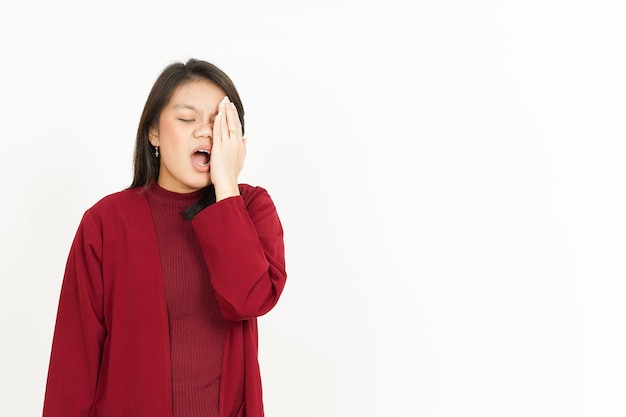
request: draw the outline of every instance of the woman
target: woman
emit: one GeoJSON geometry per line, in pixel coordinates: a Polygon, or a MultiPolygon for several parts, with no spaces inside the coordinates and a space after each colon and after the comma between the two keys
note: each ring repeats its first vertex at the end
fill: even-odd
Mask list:
{"type": "Polygon", "coordinates": [[[282,227],[271,199],[264,189],[237,183],[245,159],[244,110],[235,86],[227,75],[211,63],[193,60],[168,66],[158,78],[147,99],[137,133],[134,163],[134,179],[130,188],[102,199],[84,214],[69,255],[61,293],[53,343],[43,413],[44,417],[146,417],[177,416],[263,417],[260,373],[257,358],[257,318],[274,307],[283,289],[286,278],[282,227]]]}

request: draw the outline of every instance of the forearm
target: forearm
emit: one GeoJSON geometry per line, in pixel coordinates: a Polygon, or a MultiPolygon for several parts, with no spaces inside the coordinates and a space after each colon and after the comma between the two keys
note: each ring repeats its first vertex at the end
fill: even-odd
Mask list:
{"type": "Polygon", "coordinates": [[[267,196],[267,203],[249,215],[240,196],[214,204],[194,219],[194,225],[220,306],[225,317],[230,320],[240,320],[263,315],[275,305],[282,291],[286,278],[282,229],[271,200],[267,196]]]}

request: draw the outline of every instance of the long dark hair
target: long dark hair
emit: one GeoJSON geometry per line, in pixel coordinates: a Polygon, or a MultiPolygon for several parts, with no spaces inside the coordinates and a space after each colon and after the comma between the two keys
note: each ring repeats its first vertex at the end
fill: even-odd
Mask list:
{"type": "MultiPolygon", "coordinates": [[[[234,104],[238,112],[242,128],[244,134],[244,108],[236,88],[230,77],[215,65],[205,61],[190,58],[186,63],[179,62],[171,64],[165,68],[152,87],[145,104],[138,127],[134,155],[134,177],[130,188],[137,187],[147,188],[151,183],[157,181],[159,173],[159,161],[149,140],[149,132],[152,127],[157,127],[161,113],[168,103],[177,88],[184,82],[195,80],[207,80],[220,87],[234,104]]],[[[203,191],[200,199],[197,203],[185,210],[184,217],[191,220],[202,209],[215,202],[215,193],[213,185],[209,185],[203,191]]]]}

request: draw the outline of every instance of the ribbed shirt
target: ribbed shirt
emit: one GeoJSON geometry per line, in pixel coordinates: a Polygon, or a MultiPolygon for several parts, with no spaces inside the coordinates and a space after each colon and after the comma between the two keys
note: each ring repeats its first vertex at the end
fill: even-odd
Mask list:
{"type": "Polygon", "coordinates": [[[146,191],[147,200],[153,216],[163,274],[165,293],[169,324],[173,410],[173,417],[218,417],[219,389],[226,323],[219,309],[211,283],[209,273],[199,244],[191,222],[183,218],[182,211],[197,201],[201,192],[183,194],[167,191],[154,182],[146,191]]]}

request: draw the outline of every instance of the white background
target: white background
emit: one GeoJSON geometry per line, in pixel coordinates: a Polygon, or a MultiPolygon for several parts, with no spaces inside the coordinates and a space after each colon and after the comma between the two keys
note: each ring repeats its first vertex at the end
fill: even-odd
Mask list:
{"type": "Polygon", "coordinates": [[[103,196],[129,186],[135,130],[149,89],[166,64],[195,57],[216,63],[234,79],[247,110],[248,159],[240,180],[267,188],[278,206],[286,235],[289,280],[279,305],[260,321],[260,353],[267,417],[320,416],[626,416],[625,254],[626,250],[625,128],[626,100],[626,15],[623,2],[546,0],[506,1],[263,1],[65,2],[4,2],[0,9],[0,170],[2,202],[0,208],[0,416],[40,416],[59,289],[68,250],[82,213],[103,196]]]}

